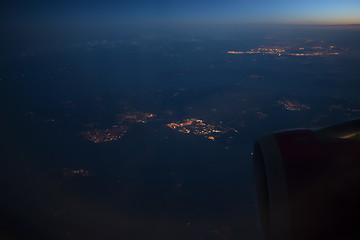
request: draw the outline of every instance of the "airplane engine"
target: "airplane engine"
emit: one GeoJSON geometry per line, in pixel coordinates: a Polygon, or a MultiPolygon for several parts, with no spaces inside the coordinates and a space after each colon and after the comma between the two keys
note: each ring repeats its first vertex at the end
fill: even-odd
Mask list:
{"type": "Polygon", "coordinates": [[[264,136],[255,141],[253,158],[255,178],[257,189],[257,203],[259,220],[265,240],[269,240],[352,239],[360,239],[360,119],[321,129],[296,129],[272,133],[264,136]]]}

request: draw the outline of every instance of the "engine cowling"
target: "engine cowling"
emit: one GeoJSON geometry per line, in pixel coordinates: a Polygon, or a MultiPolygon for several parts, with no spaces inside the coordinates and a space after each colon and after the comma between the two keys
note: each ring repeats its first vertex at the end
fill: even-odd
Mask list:
{"type": "Polygon", "coordinates": [[[360,239],[360,120],[355,120],[346,123],[321,129],[297,129],[277,132],[263,136],[256,141],[254,147],[254,164],[255,180],[257,188],[257,201],[259,221],[266,240],[349,239],[360,239]]]}

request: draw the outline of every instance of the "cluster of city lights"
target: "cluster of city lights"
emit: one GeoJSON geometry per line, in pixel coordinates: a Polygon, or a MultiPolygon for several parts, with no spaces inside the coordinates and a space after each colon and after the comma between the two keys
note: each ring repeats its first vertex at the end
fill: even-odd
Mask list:
{"type": "Polygon", "coordinates": [[[92,174],[92,172],[88,170],[84,169],[70,169],[66,168],[62,170],[62,175],[65,176],[91,176],[92,174]]]}
{"type": "Polygon", "coordinates": [[[81,133],[84,138],[94,143],[101,143],[120,140],[128,131],[130,129],[129,125],[132,123],[146,123],[149,119],[153,119],[156,115],[151,113],[145,113],[138,111],[133,111],[135,112],[130,112],[123,114],[118,115],[117,124],[112,126],[111,128],[101,129],[97,129],[92,127],[88,130],[81,133]]]}
{"type": "Polygon", "coordinates": [[[167,124],[168,127],[174,130],[176,130],[182,133],[198,135],[205,137],[213,141],[219,136],[228,132],[231,131],[238,133],[238,131],[232,128],[227,128],[220,126],[216,126],[211,124],[207,124],[202,120],[194,118],[190,118],[192,119],[184,119],[186,120],[180,122],[172,123],[167,124]]]}
{"type": "Polygon", "coordinates": [[[312,109],[308,106],[303,104],[300,104],[297,100],[293,101],[285,99],[286,100],[279,100],[277,101],[278,105],[282,106],[285,109],[291,111],[296,111],[307,110],[312,109]]]}
{"type": "Polygon", "coordinates": [[[305,47],[299,47],[295,46],[293,47],[260,47],[255,49],[251,49],[247,51],[238,51],[230,50],[232,51],[227,51],[228,54],[239,55],[247,55],[256,54],[267,55],[288,56],[326,56],[339,55],[343,53],[347,49],[339,50],[334,46],[330,46],[326,47],[319,46],[305,47]]]}
{"type": "Polygon", "coordinates": [[[100,143],[112,141],[116,141],[122,138],[127,131],[128,129],[129,128],[125,125],[115,125],[111,128],[107,129],[93,129],[80,133],[84,136],[83,137],[90,141],[94,143],[100,143]]]}

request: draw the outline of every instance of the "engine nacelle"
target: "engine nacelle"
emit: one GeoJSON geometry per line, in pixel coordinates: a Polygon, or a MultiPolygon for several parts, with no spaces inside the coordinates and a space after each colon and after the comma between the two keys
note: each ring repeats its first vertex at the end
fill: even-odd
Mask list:
{"type": "Polygon", "coordinates": [[[258,213],[260,222],[265,239],[269,240],[352,239],[360,239],[360,120],[357,120],[322,129],[299,129],[277,132],[262,137],[255,142],[254,151],[254,162],[255,180],[257,187],[258,213]]]}

